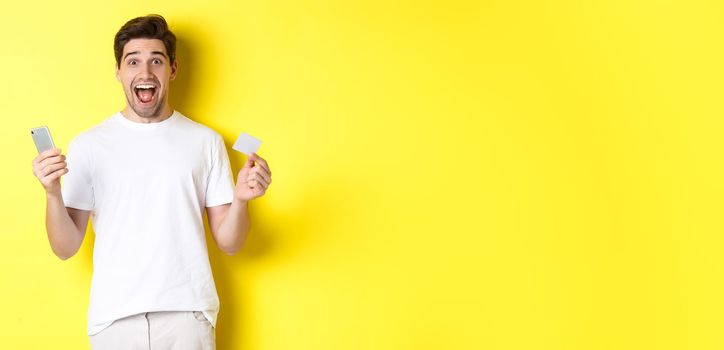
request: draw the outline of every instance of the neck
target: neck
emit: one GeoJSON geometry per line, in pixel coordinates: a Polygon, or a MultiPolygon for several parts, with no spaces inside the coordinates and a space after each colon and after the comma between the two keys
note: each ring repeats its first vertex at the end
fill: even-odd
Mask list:
{"type": "Polygon", "coordinates": [[[128,105],[120,112],[125,118],[135,122],[142,123],[155,123],[163,121],[169,118],[173,113],[173,109],[167,104],[165,104],[161,111],[156,115],[148,117],[144,117],[138,116],[134,110],[128,105]]]}

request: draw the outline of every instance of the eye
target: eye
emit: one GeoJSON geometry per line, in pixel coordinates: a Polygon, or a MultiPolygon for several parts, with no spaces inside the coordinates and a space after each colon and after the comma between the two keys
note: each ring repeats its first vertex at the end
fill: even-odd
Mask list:
{"type": "Polygon", "coordinates": [[[159,59],[153,59],[152,63],[155,64],[162,64],[162,61],[159,59]]]}
{"type": "Polygon", "coordinates": [[[127,63],[130,65],[136,65],[137,63],[137,61],[135,60],[131,60],[127,63]]]}

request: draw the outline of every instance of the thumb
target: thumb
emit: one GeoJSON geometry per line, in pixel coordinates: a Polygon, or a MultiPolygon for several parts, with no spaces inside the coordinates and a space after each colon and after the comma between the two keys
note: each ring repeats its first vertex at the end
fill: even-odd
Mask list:
{"type": "Polygon", "coordinates": [[[249,158],[246,162],[244,166],[244,168],[251,168],[254,164],[254,159],[251,157],[249,157],[249,158]]]}

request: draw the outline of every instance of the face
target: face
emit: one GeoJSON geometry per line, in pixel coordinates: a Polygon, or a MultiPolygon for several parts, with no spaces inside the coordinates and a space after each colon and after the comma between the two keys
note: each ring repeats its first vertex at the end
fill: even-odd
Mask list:
{"type": "Polygon", "coordinates": [[[122,84],[128,105],[140,118],[152,118],[160,116],[166,107],[170,80],[175,78],[177,66],[175,62],[171,64],[164,45],[162,41],[157,39],[131,39],[124,47],[119,66],[116,71],[116,78],[122,84]]]}

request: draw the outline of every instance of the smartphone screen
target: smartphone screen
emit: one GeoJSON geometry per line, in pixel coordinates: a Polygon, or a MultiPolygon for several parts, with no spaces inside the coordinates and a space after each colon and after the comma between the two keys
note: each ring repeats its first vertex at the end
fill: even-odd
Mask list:
{"type": "Polygon", "coordinates": [[[47,126],[41,126],[43,127],[31,128],[31,135],[39,154],[40,153],[49,149],[55,148],[51,135],[47,126]]]}

